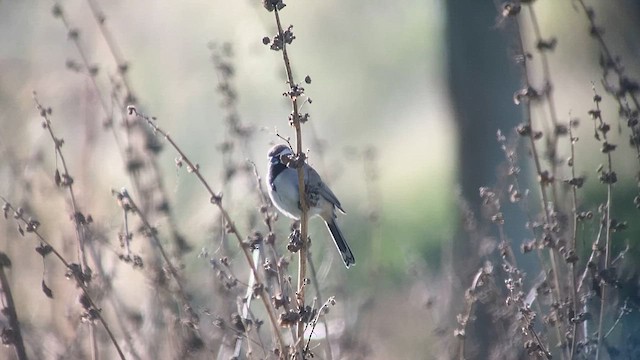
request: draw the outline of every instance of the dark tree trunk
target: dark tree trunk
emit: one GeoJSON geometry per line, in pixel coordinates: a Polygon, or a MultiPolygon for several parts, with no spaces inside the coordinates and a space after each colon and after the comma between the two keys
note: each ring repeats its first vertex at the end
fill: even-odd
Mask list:
{"type": "MultiPolygon", "coordinates": [[[[514,44],[510,37],[513,33],[496,27],[498,12],[492,1],[462,0],[445,1],[447,8],[447,55],[449,94],[458,133],[458,180],[461,196],[476,216],[480,213],[479,187],[496,184],[498,167],[505,159],[496,138],[497,129],[507,133],[521,120],[521,113],[512,100],[513,93],[519,88],[520,76],[510,54],[514,44]]],[[[493,347],[504,341],[508,331],[508,324],[496,324],[492,309],[479,304],[474,312],[476,319],[468,328],[465,353],[468,359],[491,359],[501,352],[493,347]]],[[[464,289],[469,287],[473,276],[484,260],[478,253],[480,236],[461,232],[455,241],[453,254],[457,275],[461,282],[459,286],[464,289]]],[[[508,358],[518,358],[519,354],[515,351],[508,358]]]]}

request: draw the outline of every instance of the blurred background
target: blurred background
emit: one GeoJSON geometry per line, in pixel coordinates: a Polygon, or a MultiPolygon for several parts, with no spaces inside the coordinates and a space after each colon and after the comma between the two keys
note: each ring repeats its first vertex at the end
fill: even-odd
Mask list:
{"type": "MultiPolygon", "coordinates": [[[[522,121],[522,109],[514,104],[513,94],[522,87],[522,74],[514,59],[518,53],[517,29],[500,21],[500,4],[473,0],[323,1],[291,0],[281,14],[285,26],[291,23],[296,37],[289,49],[295,79],[301,82],[309,74],[312,83],[303,85],[311,101],[303,106],[312,117],[303,127],[303,148],[308,149],[309,160],[339,197],[347,213],[338,220],[356,255],[358,266],[345,270],[321,222],[311,220],[312,254],[320,275],[322,297],[335,296],[338,304],[326,317],[333,332],[342,335],[333,346],[334,358],[399,359],[448,358],[455,323],[471,273],[483,259],[470,255],[460,209],[463,203],[480,218],[478,187],[497,185],[505,157],[496,139],[497,129],[508,135],[522,121]]],[[[147,322],[150,297],[158,290],[148,276],[117,259],[122,252],[117,236],[123,232],[122,212],[110,191],[126,187],[134,197],[156,196],[137,192],[123,157],[126,132],[117,104],[125,102],[117,64],[89,6],[98,4],[118,53],[127,63],[126,77],[139,111],[153,117],[195,162],[216,191],[224,191],[224,203],[244,235],[264,228],[258,210],[260,199],[246,159],[255,163],[261,176],[266,175],[266,151],[281,140],[276,134],[296,138],[287,120],[290,110],[281,53],[270,50],[261,40],[277,33],[273,16],[257,1],[60,1],[62,16],[53,16],[54,1],[0,1],[0,194],[15,206],[22,206],[42,223],[41,232],[72,260],[76,256],[68,195],[52,181],[58,159],[32,98],[34,90],[43,106],[52,108],[52,127],[65,142],[63,148],[81,210],[92,215],[101,250],[99,257],[126,312],[140,315],[141,331],[161,337],[147,322]],[[228,77],[212,56],[222,56],[233,69],[229,82],[235,91],[231,108],[219,84],[228,77]],[[231,112],[251,136],[234,141],[227,123],[231,112]],[[228,169],[242,173],[231,177],[228,169]],[[111,129],[104,124],[114,118],[111,129]]],[[[46,258],[44,269],[34,239],[20,237],[11,218],[0,225],[0,249],[11,257],[10,281],[30,356],[49,359],[89,356],[78,319],[77,291],[53,258],[46,258]],[[44,296],[39,285],[43,277],[57,296],[52,300],[44,296]]],[[[598,183],[595,170],[603,161],[586,112],[592,108],[592,83],[602,92],[598,44],[589,34],[587,18],[574,1],[537,0],[534,5],[543,37],[558,39],[549,59],[559,120],[567,125],[570,116],[585,119],[578,130],[576,170],[587,177],[582,203],[596,205],[606,189],[598,183]]],[[[175,250],[170,234],[177,228],[186,244],[174,256],[180,264],[205,336],[220,338],[213,323],[221,314],[215,271],[209,261],[225,242],[218,212],[195,177],[176,165],[177,154],[161,138],[157,163],[170,213],[149,214],[163,241],[175,250]]],[[[607,40],[632,78],[640,76],[640,4],[634,0],[590,1],[607,40]]],[[[612,142],[624,144],[613,160],[619,176],[620,217],[629,221],[633,234],[639,234],[631,198],[637,194],[635,150],[626,146],[628,135],[614,126],[612,142]]],[[[529,17],[520,21],[525,50],[533,54],[529,71],[532,87],[544,86],[529,17]]],[[[515,249],[526,239],[525,213],[514,207],[506,229],[515,249]]],[[[286,246],[290,223],[282,217],[276,222],[277,248],[295,263],[286,246]]],[[[236,243],[225,245],[240,279],[248,275],[236,243]]],[[[153,265],[152,249],[137,232],[132,246],[146,262],[153,265]]],[[[524,180],[535,186],[525,148],[519,153],[524,180]]],[[[617,104],[605,99],[601,109],[610,122],[617,123],[617,104]]],[[[549,121],[545,106],[533,106],[534,118],[549,121]]],[[[559,145],[561,160],[569,155],[567,139],[559,145]]],[[[103,306],[107,319],[117,318],[110,306],[103,306]]],[[[3,348],[0,357],[14,357],[12,349],[3,348]]],[[[104,359],[115,356],[105,344],[104,359]]]]}

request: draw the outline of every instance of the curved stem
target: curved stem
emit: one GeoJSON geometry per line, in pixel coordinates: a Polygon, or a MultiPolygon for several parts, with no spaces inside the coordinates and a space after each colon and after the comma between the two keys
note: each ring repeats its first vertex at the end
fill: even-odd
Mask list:
{"type": "Polygon", "coordinates": [[[137,116],[145,120],[152,128],[154,132],[161,134],[180,156],[180,159],[186,163],[188,172],[193,173],[205,188],[210,196],[210,200],[219,210],[224,220],[228,227],[229,232],[234,235],[257,282],[256,287],[267,312],[272,327],[282,354],[286,353],[286,346],[280,330],[273,306],[270,301],[270,297],[259,274],[256,266],[248,247],[244,244],[243,239],[234,222],[222,204],[222,196],[214,192],[209,184],[200,172],[198,165],[193,163],[189,158],[174,141],[169,134],[156,125],[153,119],[143,114],[138,113],[134,106],[129,106],[128,111],[129,115],[137,116]]]}
{"type": "MultiPolygon", "coordinates": [[[[87,286],[81,278],[82,275],[77,271],[73,271],[74,268],[71,263],[66,260],[36,228],[32,228],[31,231],[27,230],[35,235],[40,242],[48,246],[53,254],[60,260],[71,273],[84,295],[88,300],[90,305],[90,309],[96,310],[93,313],[103,326],[116,350],[121,360],[125,360],[126,358],[109,326],[103,317],[99,308],[89,293],[87,286]]],[[[6,204],[7,208],[14,212],[14,217],[17,221],[21,221],[28,229],[30,222],[24,216],[24,214],[10,204],[4,197],[0,196],[0,199],[6,204]]]]}

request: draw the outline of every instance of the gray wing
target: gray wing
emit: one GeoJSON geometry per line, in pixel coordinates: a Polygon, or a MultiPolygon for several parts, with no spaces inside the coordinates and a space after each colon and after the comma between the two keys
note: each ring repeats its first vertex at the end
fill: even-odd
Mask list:
{"type": "Polygon", "coordinates": [[[343,213],[346,213],[342,207],[340,202],[336,196],[332,191],[322,180],[320,176],[315,169],[310,166],[305,164],[305,174],[306,172],[305,180],[306,186],[312,189],[317,189],[318,194],[329,201],[343,213]]]}

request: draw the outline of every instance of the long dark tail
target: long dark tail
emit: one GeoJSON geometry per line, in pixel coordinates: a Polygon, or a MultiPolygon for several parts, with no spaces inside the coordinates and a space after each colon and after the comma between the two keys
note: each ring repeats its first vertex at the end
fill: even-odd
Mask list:
{"type": "Polygon", "coordinates": [[[333,221],[324,221],[342,257],[342,259],[346,267],[348,268],[352,265],[355,265],[355,258],[348,244],[344,238],[337,224],[333,221]]]}

